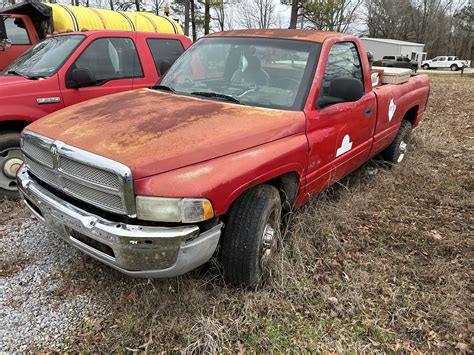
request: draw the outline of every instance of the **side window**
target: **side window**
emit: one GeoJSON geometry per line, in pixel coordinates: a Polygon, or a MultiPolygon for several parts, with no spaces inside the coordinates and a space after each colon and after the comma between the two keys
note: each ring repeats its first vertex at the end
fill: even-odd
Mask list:
{"type": "Polygon", "coordinates": [[[438,61],[446,61],[446,57],[439,57],[438,61]]]}
{"type": "Polygon", "coordinates": [[[322,83],[321,95],[328,95],[330,82],[337,78],[355,78],[360,80],[363,82],[362,66],[360,60],[357,48],[353,42],[341,42],[333,45],[330,51],[322,83]]]}
{"type": "Polygon", "coordinates": [[[94,41],[88,46],[71,67],[71,69],[82,68],[88,69],[98,83],[120,79],[143,77],[143,74],[139,58],[133,41],[129,38],[101,38],[94,41]]]}
{"type": "Polygon", "coordinates": [[[169,39],[162,39],[148,38],[147,43],[151,52],[157,72],[159,73],[160,64],[164,61],[168,61],[171,65],[175,62],[184,51],[184,48],[182,44],[179,40],[169,39]]]}
{"type": "Polygon", "coordinates": [[[8,39],[12,42],[12,45],[30,45],[30,40],[23,20],[19,18],[6,18],[4,22],[8,39]]]}

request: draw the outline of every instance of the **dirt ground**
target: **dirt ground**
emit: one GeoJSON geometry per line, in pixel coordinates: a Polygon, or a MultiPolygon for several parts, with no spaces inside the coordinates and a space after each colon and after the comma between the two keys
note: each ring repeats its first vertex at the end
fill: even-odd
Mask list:
{"type": "Polygon", "coordinates": [[[473,155],[474,77],[433,76],[429,107],[421,125],[414,133],[408,157],[401,166],[391,169],[379,167],[376,175],[367,175],[367,166],[360,169],[303,208],[292,213],[282,236],[282,251],[275,259],[273,280],[255,292],[245,292],[225,286],[217,265],[212,263],[182,277],[166,280],[131,279],[88,258],[78,264],[75,272],[66,274],[63,278],[80,278],[81,287],[63,291],[58,297],[73,297],[73,293],[93,290],[95,301],[107,304],[109,314],[100,322],[85,324],[67,339],[66,349],[86,351],[163,351],[167,350],[206,351],[363,351],[473,351],[473,292],[473,155]]]}

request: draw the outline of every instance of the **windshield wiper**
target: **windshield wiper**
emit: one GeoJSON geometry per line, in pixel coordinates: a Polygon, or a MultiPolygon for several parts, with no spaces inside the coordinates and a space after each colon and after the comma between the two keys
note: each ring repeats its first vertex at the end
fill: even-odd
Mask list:
{"type": "Polygon", "coordinates": [[[13,75],[17,76],[21,76],[22,77],[30,80],[34,78],[32,77],[31,77],[25,74],[15,70],[10,70],[5,73],[7,74],[13,75]]]}
{"type": "Polygon", "coordinates": [[[175,89],[171,88],[171,87],[164,85],[156,85],[150,88],[156,90],[161,90],[170,92],[175,93],[175,89]]]}
{"type": "Polygon", "coordinates": [[[232,96],[218,93],[214,92],[192,92],[191,95],[198,96],[200,96],[210,98],[215,98],[220,99],[239,104],[241,104],[240,100],[232,96]]]}

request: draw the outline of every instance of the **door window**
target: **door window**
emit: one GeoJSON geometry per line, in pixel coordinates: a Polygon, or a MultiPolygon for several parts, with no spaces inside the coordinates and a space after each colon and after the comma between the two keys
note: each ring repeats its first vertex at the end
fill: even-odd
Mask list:
{"type": "Polygon", "coordinates": [[[6,18],[4,22],[6,30],[7,37],[12,43],[12,45],[30,45],[30,40],[24,22],[21,18],[17,18],[9,17],[11,18],[6,18]]]}
{"type": "Polygon", "coordinates": [[[321,94],[326,96],[329,92],[329,86],[332,80],[339,78],[355,78],[361,80],[363,83],[363,78],[362,67],[357,48],[353,42],[341,42],[333,45],[330,51],[326,66],[324,77],[323,77],[321,94]]]}
{"type": "Polygon", "coordinates": [[[153,58],[157,72],[159,73],[160,64],[164,61],[168,61],[171,65],[175,62],[184,51],[184,48],[182,44],[179,40],[169,39],[162,39],[148,38],[147,42],[153,58]]]}
{"type": "Polygon", "coordinates": [[[132,78],[143,77],[143,74],[139,58],[133,41],[129,38],[101,38],[92,42],[79,57],[71,67],[71,69],[81,68],[88,69],[98,84],[113,80],[132,78]]]}

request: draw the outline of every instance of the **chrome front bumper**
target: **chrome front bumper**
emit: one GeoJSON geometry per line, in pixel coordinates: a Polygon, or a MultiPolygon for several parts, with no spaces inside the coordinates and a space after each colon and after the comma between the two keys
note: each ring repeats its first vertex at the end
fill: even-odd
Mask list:
{"type": "Polygon", "coordinates": [[[85,211],[59,198],[41,186],[29,177],[26,167],[22,166],[18,172],[17,178],[19,191],[24,203],[34,215],[50,229],[75,247],[98,260],[130,276],[157,278],[164,277],[174,277],[185,273],[205,263],[211,258],[217,247],[221,232],[222,223],[200,235],[198,226],[184,226],[168,228],[133,225],[110,221],[85,211]]]}

